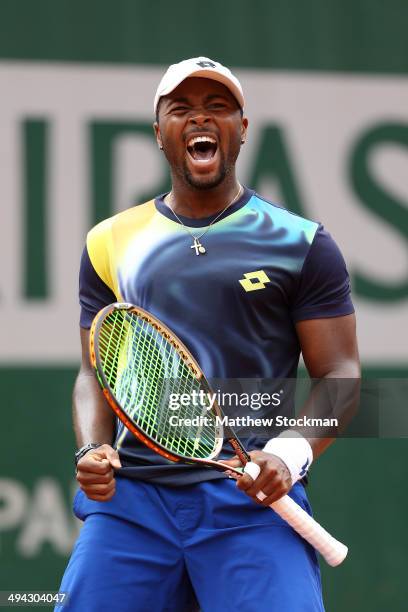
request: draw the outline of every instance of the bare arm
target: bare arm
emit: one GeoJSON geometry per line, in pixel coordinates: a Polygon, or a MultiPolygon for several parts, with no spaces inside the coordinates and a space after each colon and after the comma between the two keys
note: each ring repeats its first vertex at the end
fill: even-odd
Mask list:
{"type": "MultiPolygon", "coordinates": [[[[355,314],[333,318],[302,321],[296,325],[297,331],[305,364],[312,379],[337,378],[360,379],[360,366],[357,348],[355,314]]],[[[263,451],[251,451],[251,457],[261,468],[261,472],[255,482],[247,473],[238,481],[237,486],[259,503],[269,505],[287,493],[292,485],[290,474],[284,462],[279,458],[263,451]],[[263,491],[267,497],[261,502],[255,497],[259,491],[263,491]]],[[[306,436],[312,448],[314,458],[318,457],[336,438],[330,437],[312,437],[306,436]]],[[[240,461],[236,459],[222,462],[237,467],[240,461]]],[[[308,413],[306,404],[304,413],[308,413]]]]}
{"type": "MultiPolygon", "coordinates": [[[[352,403],[351,394],[357,399],[359,390],[360,368],[356,334],[356,323],[355,314],[345,316],[326,319],[307,320],[299,322],[296,327],[305,364],[311,379],[348,379],[351,383],[345,382],[343,386],[343,402],[352,403]],[[351,382],[355,380],[355,385],[351,382]]],[[[318,437],[306,436],[312,447],[314,459],[318,457],[336,439],[332,437],[318,437]]],[[[342,418],[347,418],[347,414],[343,414],[342,418]]],[[[308,405],[303,412],[307,413],[308,405]]],[[[328,413],[321,416],[330,416],[328,413]]],[[[345,411],[349,406],[344,406],[345,411]]]]}
{"type": "Polygon", "coordinates": [[[77,479],[81,488],[89,498],[98,501],[107,501],[115,494],[115,481],[113,468],[121,467],[118,452],[111,447],[114,435],[115,419],[113,411],[109,408],[97,382],[89,361],[89,330],[81,329],[82,359],[81,367],[74,387],[73,400],[73,416],[75,433],[78,447],[91,443],[99,443],[103,446],[87,452],[80,460],[77,467],[77,479]]]}
{"type": "Polygon", "coordinates": [[[80,369],[75,383],[73,395],[73,417],[77,446],[81,447],[86,444],[91,443],[112,444],[114,433],[115,419],[113,411],[109,408],[97,382],[89,360],[89,330],[81,329],[82,361],[80,369]]]}

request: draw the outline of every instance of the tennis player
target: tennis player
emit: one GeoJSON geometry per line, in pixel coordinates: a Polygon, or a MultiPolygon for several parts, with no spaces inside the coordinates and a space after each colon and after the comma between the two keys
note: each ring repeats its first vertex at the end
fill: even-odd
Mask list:
{"type": "MultiPolygon", "coordinates": [[[[332,438],[308,438],[299,432],[286,432],[260,445],[256,437],[250,446],[251,458],[262,469],[255,481],[247,473],[237,484],[222,473],[199,467],[173,464],[138,443],[117,421],[105,402],[88,361],[88,336],[93,317],[103,306],[119,300],[133,303],[156,315],[188,346],[208,378],[295,378],[301,351],[310,377],[358,378],[359,372],[354,313],[345,263],[334,241],[319,223],[304,219],[272,203],[237,180],[235,163],[247,136],[244,95],[239,81],[226,66],[202,56],[170,66],[159,85],[154,100],[156,140],[171,169],[172,191],[101,222],[89,232],[80,267],[82,364],[74,390],[74,424],[79,449],[76,454],[78,490],[73,509],[84,524],[62,581],[61,590],[69,593],[68,611],[181,612],[200,608],[203,612],[242,610],[249,612],[319,612],[323,610],[320,576],[315,551],[267,506],[288,492],[309,513],[310,508],[301,478],[312,462],[332,443],[332,438]],[[255,495],[262,490],[267,497],[261,504],[255,495]]],[[[229,455],[230,465],[239,465],[238,459],[229,455]]]]}

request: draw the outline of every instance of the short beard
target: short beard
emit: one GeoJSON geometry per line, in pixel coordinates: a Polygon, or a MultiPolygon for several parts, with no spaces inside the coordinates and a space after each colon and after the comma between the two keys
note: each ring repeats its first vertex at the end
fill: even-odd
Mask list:
{"type": "Polygon", "coordinates": [[[192,187],[199,190],[209,190],[214,189],[220,185],[231,171],[234,166],[234,162],[227,164],[224,156],[221,156],[220,166],[218,174],[213,178],[209,180],[204,177],[198,179],[193,176],[188,169],[186,161],[183,164],[183,179],[192,187]]]}
{"type": "Polygon", "coordinates": [[[216,176],[211,179],[206,178],[205,176],[201,178],[195,178],[188,169],[187,163],[184,159],[181,165],[175,164],[171,155],[168,154],[167,147],[164,145],[164,153],[169,164],[172,175],[176,175],[192,188],[202,191],[211,190],[222,184],[229,174],[234,171],[236,161],[239,155],[240,147],[238,146],[236,150],[228,155],[228,159],[220,152],[221,157],[219,170],[216,176]]]}
{"type": "Polygon", "coordinates": [[[213,189],[219,186],[224,180],[228,173],[228,168],[224,165],[221,166],[219,171],[217,175],[213,178],[209,180],[204,177],[201,179],[194,178],[187,168],[185,164],[183,167],[183,177],[186,182],[192,187],[199,190],[208,190],[213,189]]]}

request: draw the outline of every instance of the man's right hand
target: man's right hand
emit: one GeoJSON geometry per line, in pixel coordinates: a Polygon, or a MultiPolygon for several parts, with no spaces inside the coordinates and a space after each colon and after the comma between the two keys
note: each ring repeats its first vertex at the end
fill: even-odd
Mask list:
{"type": "Polygon", "coordinates": [[[121,467],[119,456],[116,450],[107,444],[104,444],[96,449],[88,451],[78,462],[76,477],[80,487],[89,499],[97,501],[107,501],[111,499],[115,493],[115,480],[113,468],[117,469],[121,467]]]}

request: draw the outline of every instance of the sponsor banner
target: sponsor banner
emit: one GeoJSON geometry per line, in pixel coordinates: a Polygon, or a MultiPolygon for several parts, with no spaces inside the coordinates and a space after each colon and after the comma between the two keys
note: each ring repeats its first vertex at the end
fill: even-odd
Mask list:
{"type": "MultiPolygon", "coordinates": [[[[0,62],[0,176],[1,230],[0,253],[4,266],[0,281],[0,312],[5,324],[0,345],[0,364],[72,364],[79,359],[77,287],[78,265],[87,230],[100,219],[164,191],[169,184],[166,164],[154,141],[151,123],[154,92],[165,67],[114,67],[47,63],[0,62]]],[[[238,70],[246,95],[250,131],[239,162],[240,179],[266,197],[282,202],[295,212],[322,222],[332,234],[344,253],[352,279],[361,354],[364,363],[401,364],[407,361],[408,270],[408,189],[406,179],[408,136],[408,78],[315,73],[238,70]]]]}

